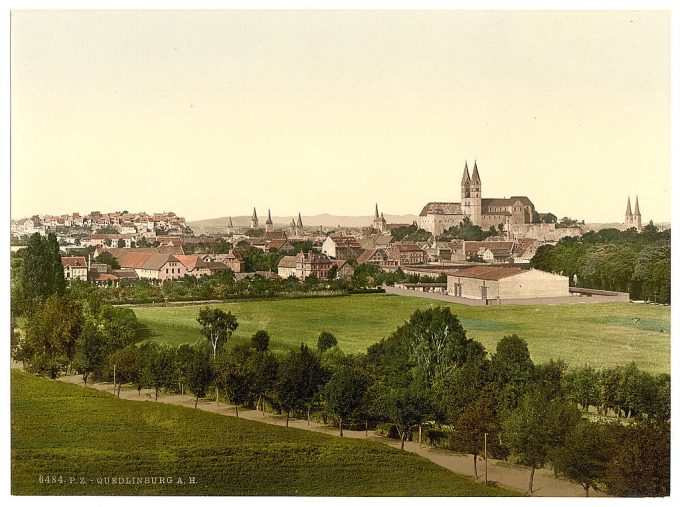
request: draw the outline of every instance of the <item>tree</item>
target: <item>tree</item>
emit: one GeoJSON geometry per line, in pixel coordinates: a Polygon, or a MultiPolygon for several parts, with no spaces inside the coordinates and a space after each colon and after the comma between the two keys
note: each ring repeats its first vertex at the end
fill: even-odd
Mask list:
{"type": "Polygon", "coordinates": [[[560,399],[549,400],[547,394],[539,389],[535,389],[522,397],[516,409],[511,412],[502,422],[502,436],[504,442],[521,463],[531,467],[531,471],[529,483],[529,493],[533,493],[533,485],[535,470],[545,464],[552,450],[564,445],[565,437],[580,420],[580,413],[574,406],[560,399]]]}
{"type": "Polygon", "coordinates": [[[427,387],[422,385],[416,381],[412,381],[408,385],[393,387],[388,391],[386,398],[385,406],[388,418],[396,426],[401,442],[401,448],[403,451],[405,441],[407,436],[413,427],[419,425],[428,420],[431,410],[432,405],[427,387]]]}
{"type": "Polygon", "coordinates": [[[191,392],[196,396],[194,407],[196,409],[199,398],[205,397],[208,387],[213,383],[214,373],[212,366],[209,353],[205,348],[199,347],[193,348],[193,353],[190,358],[186,372],[187,374],[187,384],[191,392]]]}
{"type": "Polygon", "coordinates": [[[243,350],[236,351],[231,350],[221,352],[214,362],[215,380],[216,384],[219,388],[223,389],[230,402],[234,404],[236,412],[236,417],[238,417],[238,406],[250,399],[252,392],[252,383],[251,372],[248,367],[249,365],[248,358],[250,354],[243,350]]]}
{"type": "Polygon", "coordinates": [[[322,390],[322,397],[332,413],[337,419],[339,424],[340,436],[343,437],[343,422],[352,416],[354,412],[360,405],[364,395],[365,379],[359,373],[355,367],[346,361],[330,378],[324,386],[322,390]]]}
{"type": "Polygon", "coordinates": [[[553,462],[556,473],[584,487],[586,497],[588,497],[590,488],[597,489],[597,485],[603,478],[606,471],[608,456],[610,451],[606,435],[607,425],[581,420],[566,436],[564,446],[559,448],[554,454],[553,462]]]}
{"type": "Polygon", "coordinates": [[[176,378],[175,365],[175,352],[173,348],[165,345],[160,346],[154,343],[147,343],[142,346],[143,351],[141,365],[141,372],[144,385],[155,390],[155,400],[159,399],[158,398],[159,389],[172,387],[176,378]]]}
{"type": "Polygon", "coordinates": [[[286,413],[286,426],[288,426],[291,410],[301,410],[308,406],[325,381],[326,374],[321,365],[319,358],[305,345],[301,344],[299,351],[291,351],[282,359],[279,365],[278,378],[275,388],[278,402],[286,413]]]}
{"type": "Polygon", "coordinates": [[[25,251],[20,276],[21,293],[25,302],[30,308],[34,305],[43,302],[53,294],[60,295],[64,294],[66,285],[59,250],[58,242],[55,235],[50,234],[45,238],[36,233],[29,237],[25,251]]]}
{"type": "Polygon", "coordinates": [[[467,406],[458,419],[455,425],[455,430],[464,446],[464,451],[469,454],[473,454],[473,462],[475,478],[478,478],[477,461],[478,456],[483,452],[485,443],[485,434],[497,435],[500,428],[498,417],[495,410],[495,401],[493,395],[489,392],[483,392],[480,396],[467,406]]]}
{"type": "Polygon", "coordinates": [[[108,251],[105,251],[97,256],[97,262],[109,265],[113,269],[120,269],[120,265],[117,259],[108,251]]]}
{"type": "Polygon", "coordinates": [[[599,372],[589,366],[577,369],[567,374],[565,380],[570,397],[580,404],[581,408],[587,412],[590,405],[599,405],[599,394],[598,390],[599,372]]]}
{"type": "Polygon", "coordinates": [[[233,332],[238,328],[238,323],[236,317],[229,312],[226,313],[218,308],[210,308],[206,307],[200,310],[197,320],[202,327],[202,332],[209,340],[213,348],[213,357],[216,356],[218,346],[224,346],[233,332]]]}
{"type": "Polygon", "coordinates": [[[15,359],[23,362],[24,368],[28,371],[55,378],[70,365],[73,358],[76,340],[80,334],[84,321],[81,307],[68,296],[60,296],[56,294],[48,297],[44,304],[37,307],[27,320],[25,337],[20,342],[16,352],[15,359]]]}
{"type": "Polygon", "coordinates": [[[91,373],[100,372],[104,366],[108,350],[105,337],[93,320],[86,323],[76,341],[73,362],[73,366],[75,370],[81,373],[84,384],[87,384],[87,379],[91,373]]]}
{"type": "Polygon", "coordinates": [[[327,331],[322,331],[319,336],[317,342],[317,349],[322,353],[338,344],[337,338],[331,333],[327,331]]]}
{"type": "Polygon", "coordinates": [[[256,351],[260,352],[268,350],[269,346],[270,338],[269,334],[263,330],[259,330],[251,337],[251,342],[253,346],[256,351]]]}
{"type": "Polygon", "coordinates": [[[107,359],[107,364],[108,376],[113,377],[113,371],[115,365],[115,381],[117,384],[117,395],[120,396],[120,391],[122,384],[133,382],[139,386],[140,370],[140,348],[131,344],[119,350],[114,351],[107,359]]]}
{"type": "Polygon", "coordinates": [[[528,390],[529,386],[535,375],[535,367],[531,359],[527,343],[521,338],[515,334],[501,338],[496,347],[496,353],[492,355],[490,370],[490,375],[494,384],[500,411],[510,410],[515,408],[520,397],[528,390]]]}
{"type": "Polygon", "coordinates": [[[277,379],[278,365],[277,357],[271,352],[267,350],[265,351],[257,351],[248,358],[248,369],[251,373],[251,393],[257,400],[258,407],[264,412],[264,400],[273,398],[277,379]]]}

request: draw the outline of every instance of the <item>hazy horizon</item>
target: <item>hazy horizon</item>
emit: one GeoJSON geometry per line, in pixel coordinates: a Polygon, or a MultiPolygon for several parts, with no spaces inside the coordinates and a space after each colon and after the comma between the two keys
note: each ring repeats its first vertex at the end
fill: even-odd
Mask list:
{"type": "Polygon", "coordinates": [[[376,202],[386,214],[417,215],[429,201],[459,202],[462,166],[478,161],[484,197],[529,196],[538,211],[595,223],[622,223],[627,197],[639,196],[643,222],[670,222],[670,14],[666,12],[568,11],[35,11],[13,11],[11,30],[11,135],[12,217],[96,210],[173,211],[191,221],[250,214],[254,205],[264,217],[269,207],[275,216],[320,215],[362,216],[371,214],[376,202]]]}

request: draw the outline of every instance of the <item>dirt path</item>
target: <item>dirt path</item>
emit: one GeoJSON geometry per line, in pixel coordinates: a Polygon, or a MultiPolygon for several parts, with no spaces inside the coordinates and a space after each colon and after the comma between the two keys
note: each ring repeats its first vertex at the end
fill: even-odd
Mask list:
{"type": "MultiPolygon", "coordinates": [[[[419,455],[455,473],[472,477],[474,476],[472,455],[461,454],[412,442],[405,442],[405,450],[419,455]]],[[[489,459],[488,468],[488,480],[507,488],[526,493],[528,486],[530,470],[526,467],[499,460],[489,459]]],[[[539,468],[535,474],[533,496],[546,497],[584,497],[584,488],[565,480],[556,478],[552,472],[539,468]]],[[[239,418],[275,425],[285,426],[285,417],[253,410],[239,408],[239,418]]],[[[290,419],[289,427],[339,436],[337,428],[303,420],[290,419]]],[[[366,432],[345,430],[344,434],[346,438],[367,439],[377,441],[398,449],[401,442],[376,435],[373,431],[366,432]]],[[[232,405],[210,401],[199,400],[198,409],[227,416],[235,416],[235,409],[232,405]]],[[[158,403],[164,403],[193,408],[195,400],[192,396],[159,393],[158,403]]],[[[155,402],[153,391],[143,390],[141,395],[132,387],[121,389],[120,398],[129,400],[155,402]]],[[[113,386],[109,383],[87,385],[91,388],[113,393],[113,386]]],[[[72,384],[83,385],[81,376],[64,376],[59,379],[72,384]]],[[[478,459],[479,483],[484,481],[484,460],[478,459]]],[[[607,496],[598,492],[591,492],[591,496],[607,496]]]]}

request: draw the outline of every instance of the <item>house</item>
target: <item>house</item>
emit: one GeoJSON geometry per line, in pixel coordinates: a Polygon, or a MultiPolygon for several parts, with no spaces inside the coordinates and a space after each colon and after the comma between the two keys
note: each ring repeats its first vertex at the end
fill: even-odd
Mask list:
{"type": "Polygon", "coordinates": [[[226,267],[228,269],[235,273],[245,272],[245,261],[241,254],[237,250],[233,250],[227,254],[203,254],[202,257],[204,261],[211,262],[218,262],[223,263],[226,267]]]}
{"type": "Polygon", "coordinates": [[[417,245],[413,244],[409,244],[395,243],[390,246],[387,251],[389,259],[397,263],[397,265],[402,266],[421,264],[425,263],[426,259],[425,251],[417,245]]]}
{"type": "Polygon", "coordinates": [[[75,280],[88,281],[88,267],[86,258],[82,256],[75,256],[73,257],[62,257],[61,261],[64,271],[64,278],[68,281],[75,280]]]}
{"type": "Polygon", "coordinates": [[[320,279],[327,279],[328,273],[334,264],[327,255],[313,252],[305,253],[301,252],[294,256],[284,256],[279,262],[277,269],[279,276],[286,278],[290,276],[294,276],[300,280],[304,280],[310,276],[315,276],[320,279]],[[293,265],[293,258],[294,260],[294,268],[293,265]]]}
{"type": "Polygon", "coordinates": [[[283,256],[280,260],[277,266],[277,271],[280,277],[285,279],[291,276],[296,277],[297,275],[297,256],[283,256]]]}
{"type": "Polygon", "coordinates": [[[527,270],[516,267],[484,266],[475,266],[457,271],[447,276],[447,291],[449,295],[465,298],[500,302],[504,300],[562,297],[569,295],[569,288],[568,277],[554,274],[534,269],[527,270]]]}
{"type": "Polygon", "coordinates": [[[515,252],[515,242],[491,241],[489,242],[484,242],[488,245],[483,248],[481,256],[484,261],[488,263],[505,263],[510,262],[515,252]]]}
{"type": "Polygon", "coordinates": [[[354,274],[354,269],[350,263],[346,260],[332,260],[333,264],[337,267],[336,276],[338,279],[351,278],[354,274]]]}
{"type": "Polygon", "coordinates": [[[378,248],[372,248],[364,251],[357,259],[357,264],[361,265],[364,264],[370,264],[378,266],[396,265],[396,261],[390,260],[387,253],[384,249],[378,248]]]}
{"type": "Polygon", "coordinates": [[[355,237],[351,236],[328,236],[324,241],[321,248],[321,252],[331,258],[345,260],[358,257],[362,253],[363,249],[361,245],[355,237]]]}
{"type": "Polygon", "coordinates": [[[267,253],[273,251],[290,252],[294,250],[294,248],[290,242],[286,239],[275,239],[267,242],[264,246],[264,252],[267,253]]]}

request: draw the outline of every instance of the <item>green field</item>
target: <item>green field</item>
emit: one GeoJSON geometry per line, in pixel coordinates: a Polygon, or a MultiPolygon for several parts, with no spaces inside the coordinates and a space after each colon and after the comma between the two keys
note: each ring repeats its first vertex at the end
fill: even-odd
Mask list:
{"type": "Polygon", "coordinates": [[[361,495],[487,496],[512,495],[508,490],[480,485],[465,477],[457,475],[414,454],[403,452],[376,442],[349,439],[228,417],[193,409],[157,403],[121,400],[107,393],[37,377],[17,370],[11,370],[11,415],[12,445],[11,492],[15,495],[308,495],[348,496],[361,495]],[[173,484],[98,484],[96,479],[151,477],[173,477],[173,484]],[[195,477],[195,484],[177,485],[177,477],[188,483],[190,477],[195,477]]]}
{"type": "MultiPolygon", "coordinates": [[[[381,295],[356,295],[344,297],[254,301],[216,305],[236,315],[240,325],[233,338],[233,343],[249,338],[258,328],[270,332],[274,351],[295,347],[302,342],[315,346],[320,330],[329,330],[337,336],[340,348],[346,352],[365,351],[368,346],[389,334],[407,319],[415,310],[437,305],[448,305],[459,317],[469,336],[481,342],[491,351],[495,350],[495,344],[506,334],[516,333],[527,341],[535,363],[561,358],[571,366],[591,365],[597,367],[620,365],[634,361],[642,368],[654,373],[670,372],[670,307],[626,303],[482,307],[472,307],[418,298],[381,295]]],[[[178,307],[142,307],[134,309],[148,339],[175,345],[203,339],[196,319],[200,306],[178,307]]]]}

